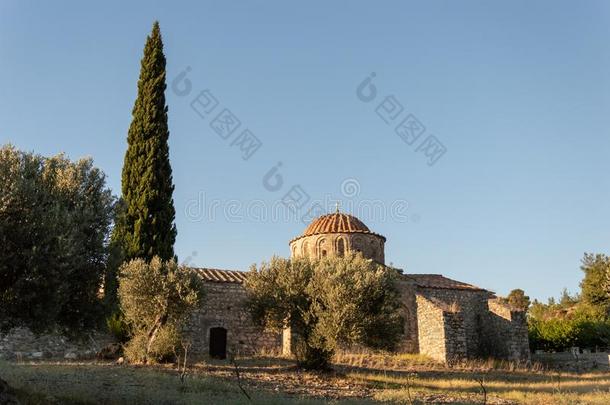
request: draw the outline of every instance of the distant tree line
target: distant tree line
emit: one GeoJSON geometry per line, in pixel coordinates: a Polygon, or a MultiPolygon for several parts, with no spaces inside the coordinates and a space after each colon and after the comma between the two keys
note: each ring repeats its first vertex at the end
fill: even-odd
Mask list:
{"type": "Polygon", "coordinates": [[[551,297],[546,304],[535,300],[528,310],[528,321],[530,344],[532,350],[563,351],[573,347],[606,349],[610,347],[610,259],[607,255],[586,253],[583,258],[581,268],[585,276],[580,285],[581,289],[579,293],[571,296],[565,288],[558,301],[551,297]]]}

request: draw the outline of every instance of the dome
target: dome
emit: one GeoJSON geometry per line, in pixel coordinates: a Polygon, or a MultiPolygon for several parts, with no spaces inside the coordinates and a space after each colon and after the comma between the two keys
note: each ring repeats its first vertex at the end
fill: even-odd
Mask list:
{"type": "Polygon", "coordinates": [[[359,232],[363,232],[367,233],[371,231],[369,229],[364,223],[354,216],[347,214],[337,212],[330,214],[324,215],[317,218],[311,222],[304,232],[303,236],[313,235],[323,233],[333,233],[340,232],[344,233],[359,232]]]}
{"type": "Polygon", "coordinates": [[[353,233],[370,234],[378,236],[384,239],[386,238],[382,236],[370,231],[370,229],[360,220],[355,216],[339,212],[323,215],[313,220],[305,230],[303,234],[292,241],[308,236],[330,233],[353,233]]]}

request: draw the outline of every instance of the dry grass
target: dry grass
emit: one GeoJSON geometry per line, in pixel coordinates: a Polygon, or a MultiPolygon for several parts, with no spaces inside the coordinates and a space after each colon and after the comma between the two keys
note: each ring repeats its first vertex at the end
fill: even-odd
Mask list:
{"type": "MultiPolygon", "coordinates": [[[[70,405],[111,404],[281,404],[310,404],[315,405],[327,403],[322,399],[296,395],[290,395],[280,391],[263,390],[248,386],[249,394],[252,398],[252,403],[244,396],[233,378],[222,378],[196,372],[192,373],[181,383],[178,370],[163,367],[125,366],[118,366],[108,363],[32,363],[17,364],[0,363],[0,376],[18,391],[18,396],[22,404],[66,404],[70,405]]],[[[355,404],[371,404],[370,400],[354,399],[347,402],[355,404]]]]}
{"type": "MultiPolygon", "coordinates": [[[[242,358],[238,360],[243,386],[253,398],[253,403],[268,404],[319,404],[331,402],[356,404],[391,403],[409,404],[438,403],[466,404],[483,403],[482,386],[487,390],[487,404],[610,404],[610,373],[558,373],[506,362],[488,361],[471,361],[450,369],[419,355],[399,355],[343,352],[337,355],[335,373],[305,373],[297,371],[290,360],[270,357],[242,358]]],[[[191,404],[240,404],[249,402],[240,391],[230,364],[224,361],[209,361],[192,366],[184,383],[180,382],[179,373],[172,367],[148,367],[118,366],[107,363],[28,363],[18,364],[0,363],[0,376],[18,389],[24,404],[124,404],[191,404]]]]}
{"type": "Polygon", "coordinates": [[[445,371],[427,371],[415,373],[415,377],[399,372],[352,372],[348,374],[352,379],[376,384],[383,389],[374,395],[375,400],[406,402],[409,394],[420,400],[438,395],[461,399],[467,403],[482,403],[482,392],[479,380],[483,381],[488,397],[488,403],[553,404],[610,404],[610,373],[568,374],[560,374],[548,372],[496,371],[492,370],[487,372],[459,370],[449,370],[445,371]]]}

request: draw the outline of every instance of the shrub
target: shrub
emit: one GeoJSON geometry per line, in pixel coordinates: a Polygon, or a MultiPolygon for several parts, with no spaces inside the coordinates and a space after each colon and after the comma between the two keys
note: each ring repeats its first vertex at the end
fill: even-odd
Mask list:
{"type": "Polygon", "coordinates": [[[127,324],[123,315],[120,311],[116,311],[106,318],[106,325],[109,331],[119,342],[124,343],[129,340],[130,333],[128,324],[127,324]]]}
{"type": "Polygon", "coordinates": [[[533,350],[541,349],[547,351],[564,351],[574,346],[583,348],[606,347],[610,346],[610,323],[606,321],[583,319],[570,319],[552,318],[545,320],[530,320],[529,325],[529,331],[530,345],[533,350]]]}
{"type": "Polygon", "coordinates": [[[146,363],[148,358],[146,352],[148,337],[145,333],[135,333],[124,347],[124,354],[127,359],[132,363],[146,363]]]}

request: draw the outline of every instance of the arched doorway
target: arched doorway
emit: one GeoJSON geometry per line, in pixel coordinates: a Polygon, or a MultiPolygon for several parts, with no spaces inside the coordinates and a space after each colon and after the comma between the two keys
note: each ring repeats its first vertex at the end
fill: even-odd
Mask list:
{"type": "Polygon", "coordinates": [[[226,359],[227,333],[227,329],[220,327],[215,327],[210,329],[209,344],[209,353],[210,357],[222,359],[226,359]]]}

